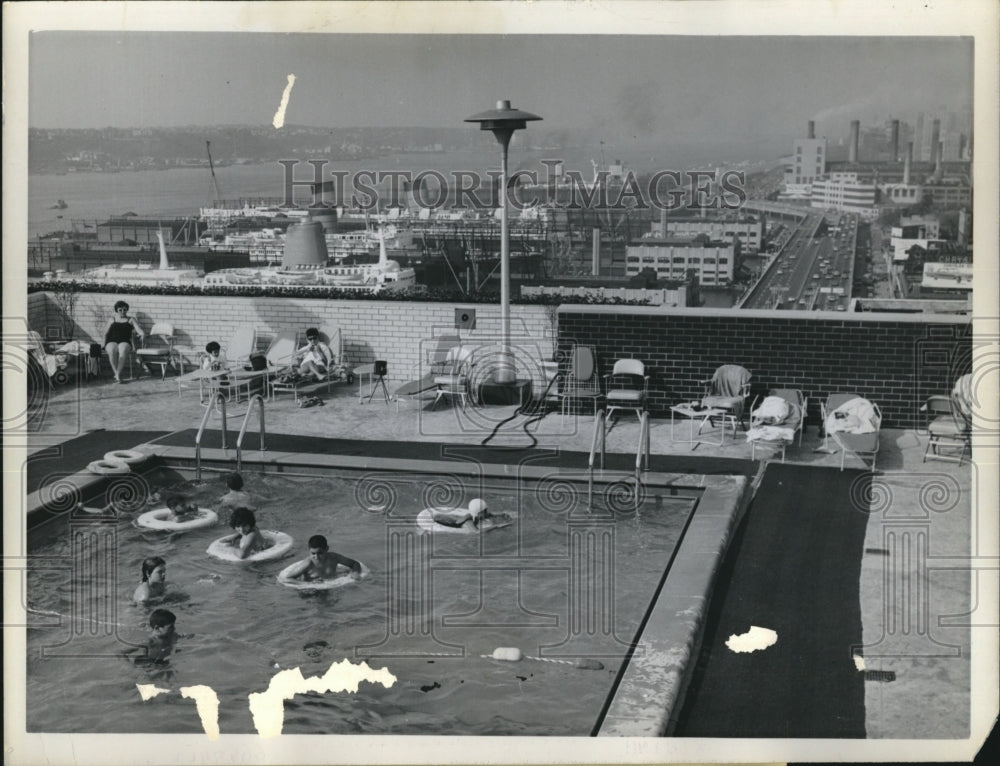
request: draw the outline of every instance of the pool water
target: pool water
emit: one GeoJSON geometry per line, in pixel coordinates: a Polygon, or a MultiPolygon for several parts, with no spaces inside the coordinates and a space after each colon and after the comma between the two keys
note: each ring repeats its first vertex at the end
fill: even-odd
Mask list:
{"type": "MultiPolygon", "coordinates": [[[[346,659],[388,669],[398,680],[389,688],[364,682],[357,692],[301,693],[285,703],[284,734],[347,733],[529,735],[590,735],[697,499],[650,494],[637,513],[612,493],[589,510],[585,491],[557,478],[530,483],[475,483],[447,476],[298,477],[248,474],[245,490],[258,499],[258,527],[286,532],[296,540],[290,557],[278,561],[231,563],[205,555],[210,541],[230,532],[221,513],[219,526],[176,534],[139,529],[132,523],[139,511],[103,523],[99,544],[82,544],[74,522],[49,524],[29,534],[27,701],[27,727],[33,732],[106,732],[193,733],[203,731],[194,703],[178,694],[181,686],[208,685],[218,694],[221,733],[254,733],[246,695],[265,690],[277,670],[299,667],[305,676],[324,674],[331,664],[346,659]],[[307,540],[313,534],[325,534],[333,550],[361,561],[372,570],[368,579],[334,590],[310,593],[284,587],[274,580],[281,568],[308,555],[307,540]],[[490,511],[513,514],[516,524],[479,535],[420,534],[413,519],[425,505],[464,506],[475,496],[488,499],[490,511]],[[149,613],[160,606],[175,613],[180,639],[164,664],[135,664],[119,655],[147,641],[149,613]],[[156,555],[167,561],[167,590],[162,600],[139,607],[131,603],[143,558],[156,555]],[[516,647],[532,659],[509,663],[482,657],[501,647],[516,647]],[[153,684],[170,691],[143,703],[135,684],[153,684]],[[582,656],[596,660],[591,670],[574,666],[582,656]],[[97,580],[111,582],[109,588],[90,587],[97,580]]],[[[170,471],[146,477],[155,485],[167,479],[201,506],[215,507],[226,487],[217,475],[195,483],[170,471]]]]}

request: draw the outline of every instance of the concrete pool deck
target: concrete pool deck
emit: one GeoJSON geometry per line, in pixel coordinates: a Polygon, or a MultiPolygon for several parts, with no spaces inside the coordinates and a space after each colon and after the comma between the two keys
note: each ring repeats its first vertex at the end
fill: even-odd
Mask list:
{"type": "MultiPolygon", "coordinates": [[[[970,462],[921,461],[927,437],[911,430],[883,429],[859,586],[865,649],[858,671],[877,671],[866,684],[866,735],[873,739],[966,739],[969,735],[972,642],[970,626],[989,625],[973,587],[977,573],[972,553],[979,551],[971,494],[976,470],[970,462]],[[924,557],[896,550],[901,530],[917,530],[926,546],[924,557]]],[[[515,413],[514,406],[456,409],[446,404],[431,412],[416,402],[387,405],[379,397],[360,405],[357,385],[334,385],[321,407],[297,408],[290,395],[266,404],[267,432],[361,439],[478,444],[501,421],[515,413]]],[[[173,378],[144,378],[121,385],[94,383],[55,389],[40,418],[40,429],[29,436],[29,454],[95,429],[147,431],[197,428],[205,411],[194,389],[179,393],[173,378]]],[[[669,419],[651,420],[651,453],[750,459],[750,448],[741,435],[720,445],[676,443],[669,419]]],[[[590,415],[562,418],[554,412],[537,424],[538,446],[589,453],[595,419],[590,415]]],[[[814,425],[807,427],[802,444],[789,447],[786,462],[839,468],[841,455],[814,451],[822,444],[814,425]]],[[[623,413],[607,437],[607,452],[635,455],[640,433],[635,418],[623,413]]],[[[502,429],[493,446],[528,447],[531,442],[517,425],[527,419],[521,416],[502,429]]],[[[247,404],[229,405],[230,454],[247,404]]],[[[647,737],[657,733],[653,724],[625,727],[612,733],[647,737]]],[[[677,423],[677,439],[688,436],[688,423],[677,423]]],[[[846,467],[862,468],[860,459],[848,455],[846,467]]],[[[976,652],[992,648],[977,638],[976,652]]],[[[219,428],[219,419],[213,414],[207,427],[219,428]]],[[[135,446],[131,444],[108,444],[108,450],[135,446]]],[[[252,416],[249,430],[257,430],[257,418],[252,416]]],[[[718,530],[709,532],[718,547],[718,530]]],[[[717,438],[717,432],[705,433],[707,439],[717,438]]],[[[982,627],[977,635],[996,627],[982,627]]]]}

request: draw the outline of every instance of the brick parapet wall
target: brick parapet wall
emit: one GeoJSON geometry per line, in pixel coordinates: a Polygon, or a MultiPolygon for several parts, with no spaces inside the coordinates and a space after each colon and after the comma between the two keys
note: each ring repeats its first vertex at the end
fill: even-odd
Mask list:
{"type": "MultiPolygon", "coordinates": [[[[188,295],[120,295],[108,293],[78,293],[74,314],[73,338],[101,342],[116,299],[125,299],[146,333],[157,320],[173,324],[176,344],[188,361],[195,364],[206,343],[215,339],[225,346],[237,328],[250,326],[266,337],[287,329],[303,332],[308,326],[340,327],[347,364],[352,367],[383,359],[389,363],[389,380],[400,383],[418,372],[426,372],[426,357],[439,335],[459,334],[464,344],[476,348],[476,357],[488,359],[483,368],[489,369],[489,357],[496,352],[500,329],[499,305],[384,301],[358,301],[288,298],[252,298],[188,295]],[[476,329],[455,330],[456,308],[476,311],[476,329]]],[[[543,379],[538,362],[552,358],[554,307],[519,305],[511,306],[511,338],[517,348],[519,376],[532,377],[537,387],[543,379]]],[[[47,337],[64,337],[62,313],[52,293],[29,294],[29,325],[47,337]]]]}
{"type": "Polygon", "coordinates": [[[809,399],[809,422],[819,423],[819,404],[832,392],[855,392],[880,405],[886,427],[914,428],[926,422],[918,410],[929,394],[949,392],[956,378],[972,369],[972,327],[967,317],[878,314],[841,314],[830,312],[770,312],[722,310],[651,311],[645,307],[563,306],[559,308],[559,351],[564,360],[573,343],[595,346],[600,374],[609,373],[616,359],[634,357],[644,362],[650,378],[649,411],[655,416],[669,416],[669,405],[701,397],[703,381],[721,364],[740,364],[752,372],[752,395],[765,394],[769,387],[801,388],[809,399]]]}

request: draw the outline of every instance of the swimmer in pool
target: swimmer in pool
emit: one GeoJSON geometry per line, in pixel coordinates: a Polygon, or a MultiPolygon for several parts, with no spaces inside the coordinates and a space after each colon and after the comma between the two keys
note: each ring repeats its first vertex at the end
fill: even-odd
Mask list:
{"type": "Polygon", "coordinates": [[[331,579],[337,576],[338,567],[344,567],[350,571],[355,580],[362,575],[362,567],[358,561],[329,550],[326,538],[322,535],[314,535],[308,540],[309,558],[302,560],[289,569],[287,577],[306,581],[331,579]]]}
{"type": "Polygon", "coordinates": [[[165,609],[156,609],[150,615],[149,624],[152,634],[147,644],[147,661],[158,662],[163,662],[171,653],[178,637],[175,628],[176,618],[173,613],[165,609]]]}
{"type": "Polygon", "coordinates": [[[235,534],[221,538],[220,543],[228,544],[238,548],[238,556],[242,559],[266,549],[270,546],[257,527],[253,511],[245,507],[238,507],[233,512],[228,525],[237,530],[235,534]]]}
{"type": "Polygon", "coordinates": [[[241,475],[237,472],[233,472],[227,476],[226,481],[229,492],[220,499],[220,509],[241,507],[253,509],[256,507],[249,494],[242,490],[244,483],[241,475]]]}
{"type": "Polygon", "coordinates": [[[455,513],[435,510],[432,515],[435,522],[442,525],[455,528],[464,528],[470,530],[478,530],[486,520],[491,519],[496,523],[510,520],[509,514],[493,514],[489,512],[486,502],[479,498],[471,500],[466,515],[459,516],[455,513]]]}
{"type": "Polygon", "coordinates": [[[134,594],[133,599],[137,604],[145,603],[151,599],[162,597],[165,591],[166,569],[166,563],[163,558],[155,556],[146,559],[142,562],[141,569],[142,579],[134,594]]]}
{"type": "Polygon", "coordinates": [[[164,497],[164,503],[171,512],[171,515],[168,520],[172,522],[177,522],[181,523],[193,520],[200,515],[200,511],[196,504],[190,503],[186,497],[180,494],[169,494],[164,497]]]}

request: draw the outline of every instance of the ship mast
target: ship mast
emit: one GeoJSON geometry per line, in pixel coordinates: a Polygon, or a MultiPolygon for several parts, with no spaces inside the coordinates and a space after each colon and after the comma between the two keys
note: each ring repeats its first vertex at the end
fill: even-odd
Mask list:
{"type": "Polygon", "coordinates": [[[216,201],[221,200],[221,194],[216,176],[215,174],[213,160],[210,151],[210,141],[206,140],[206,148],[213,184],[216,201]]]}

